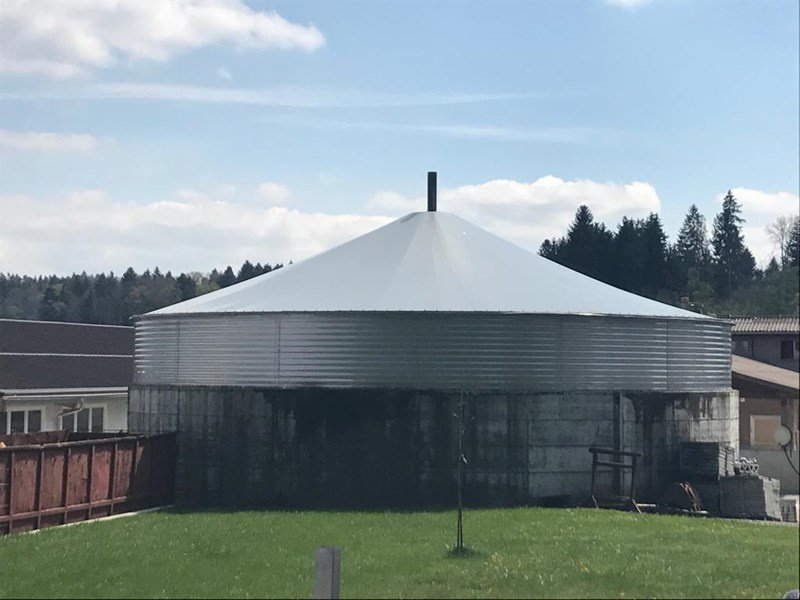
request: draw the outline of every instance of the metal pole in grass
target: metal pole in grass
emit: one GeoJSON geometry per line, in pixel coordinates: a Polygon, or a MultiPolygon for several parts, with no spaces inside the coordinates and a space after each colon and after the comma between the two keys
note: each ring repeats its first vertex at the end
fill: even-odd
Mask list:
{"type": "Polygon", "coordinates": [[[464,454],[464,439],[465,427],[464,423],[465,403],[464,392],[462,391],[460,396],[458,420],[459,424],[458,454],[457,473],[457,531],[456,552],[460,553],[464,551],[463,536],[463,466],[466,462],[464,454]]]}
{"type": "Polygon", "coordinates": [[[340,563],[341,555],[340,548],[335,546],[321,546],[317,548],[315,555],[315,581],[312,599],[323,599],[327,600],[339,598],[340,586],[340,563]]]}

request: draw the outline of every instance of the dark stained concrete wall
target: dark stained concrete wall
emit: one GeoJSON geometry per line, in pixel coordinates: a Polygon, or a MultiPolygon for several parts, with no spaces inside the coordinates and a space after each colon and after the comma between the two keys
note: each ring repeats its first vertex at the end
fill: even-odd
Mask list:
{"type": "MultiPolygon", "coordinates": [[[[131,386],[128,424],[131,432],[178,431],[177,501],[187,504],[310,506],[327,507],[452,506],[455,496],[459,393],[402,390],[264,389],[219,387],[131,386]]],[[[725,441],[735,445],[738,428],[735,393],[619,395],[609,392],[480,394],[466,396],[466,502],[471,505],[578,504],[588,500],[591,474],[590,445],[646,451],[643,467],[637,480],[641,498],[658,495],[676,475],[679,441],[725,441]]],[[[612,478],[607,473],[598,478],[602,492],[611,492],[612,478]]]]}

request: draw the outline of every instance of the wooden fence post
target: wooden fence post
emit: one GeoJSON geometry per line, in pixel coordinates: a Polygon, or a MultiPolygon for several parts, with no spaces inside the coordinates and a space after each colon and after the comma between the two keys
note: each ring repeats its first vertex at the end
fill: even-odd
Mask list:
{"type": "Polygon", "coordinates": [[[339,547],[331,546],[321,546],[317,548],[315,556],[315,582],[312,599],[338,599],[340,587],[340,563],[341,553],[339,547]]]}

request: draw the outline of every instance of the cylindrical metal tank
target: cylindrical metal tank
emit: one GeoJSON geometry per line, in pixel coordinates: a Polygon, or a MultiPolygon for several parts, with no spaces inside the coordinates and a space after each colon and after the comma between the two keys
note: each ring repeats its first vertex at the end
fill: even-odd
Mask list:
{"type": "MultiPolygon", "coordinates": [[[[640,451],[643,456],[637,480],[641,494],[653,496],[674,476],[674,456],[680,441],[717,441],[737,445],[736,395],[730,389],[730,324],[626,293],[547,261],[446,213],[416,213],[304,262],[140,317],[136,323],[136,373],[130,395],[129,424],[132,431],[179,430],[178,497],[186,502],[303,505],[426,505],[447,503],[452,491],[458,430],[454,420],[462,401],[466,405],[467,498],[477,503],[581,502],[589,493],[592,446],[640,451]]],[[[625,482],[603,474],[599,487],[616,487],[625,482]]]]}
{"type": "Polygon", "coordinates": [[[144,317],[136,323],[136,382],[142,384],[221,385],[286,388],[306,386],[490,391],[629,390],[676,391],[715,391],[730,388],[730,324],[708,319],[529,314],[372,312],[309,313],[209,314],[144,317]]]}

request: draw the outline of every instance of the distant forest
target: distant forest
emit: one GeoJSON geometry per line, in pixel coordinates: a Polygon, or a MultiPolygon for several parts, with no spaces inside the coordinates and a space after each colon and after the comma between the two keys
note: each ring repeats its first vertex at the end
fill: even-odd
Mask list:
{"type": "MultiPolygon", "coordinates": [[[[565,236],[544,241],[539,251],[542,256],[575,270],[625,290],[698,312],[723,316],[798,314],[800,298],[800,218],[795,215],[778,219],[767,228],[778,255],[762,270],[757,268],[753,255],[743,242],[741,208],[735,197],[728,191],[719,214],[714,217],[710,239],[704,216],[692,204],[674,243],[669,243],[658,214],[653,213],[644,219],[623,218],[614,231],[595,221],[588,206],[580,206],[565,236]]],[[[283,266],[246,262],[236,272],[230,265],[221,271],[182,273],[177,276],[156,268],[138,274],[130,267],[120,277],[113,273],[93,275],[84,273],[67,276],[30,276],[0,273],[0,317],[110,324],[130,324],[130,317],[238,283],[283,266]]]]}
{"type": "Polygon", "coordinates": [[[34,319],[102,324],[130,325],[132,316],[144,313],[225,287],[280,268],[283,264],[253,264],[246,260],[237,273],[230,265],[221,272],[215,269],[208,274],[194,272],[182,273],[176,277],[170,272],[163,273],[157,268],[138,274],[130,267],[120,277],[113,273],[94,275],[84,273],[63,277],[52,275],[35,277],[0,273],[0,318],[34,319]]]}
{"type": "Polygon", "coordinates": [[[763,270],[757,268],[755,259],[743,241],[741,207],[730,190],[724,198],[720,213],[715,216],[709,237],[705,218],[694,204],[689,208],[674,244],[669,243],[658,214],[652,213],[645,219],[623,218],[614,231],[596,222],[587,206],[580,206],[565,236],[545,241],[539,249],[540,255],[580,272],[630,292],[695,311],[720,316],[743,315],[798,315],[800,295],[798,264],[800,260],[800,218],[796,215],[780,217],[766,228],[777,254],[763,270]]]}

